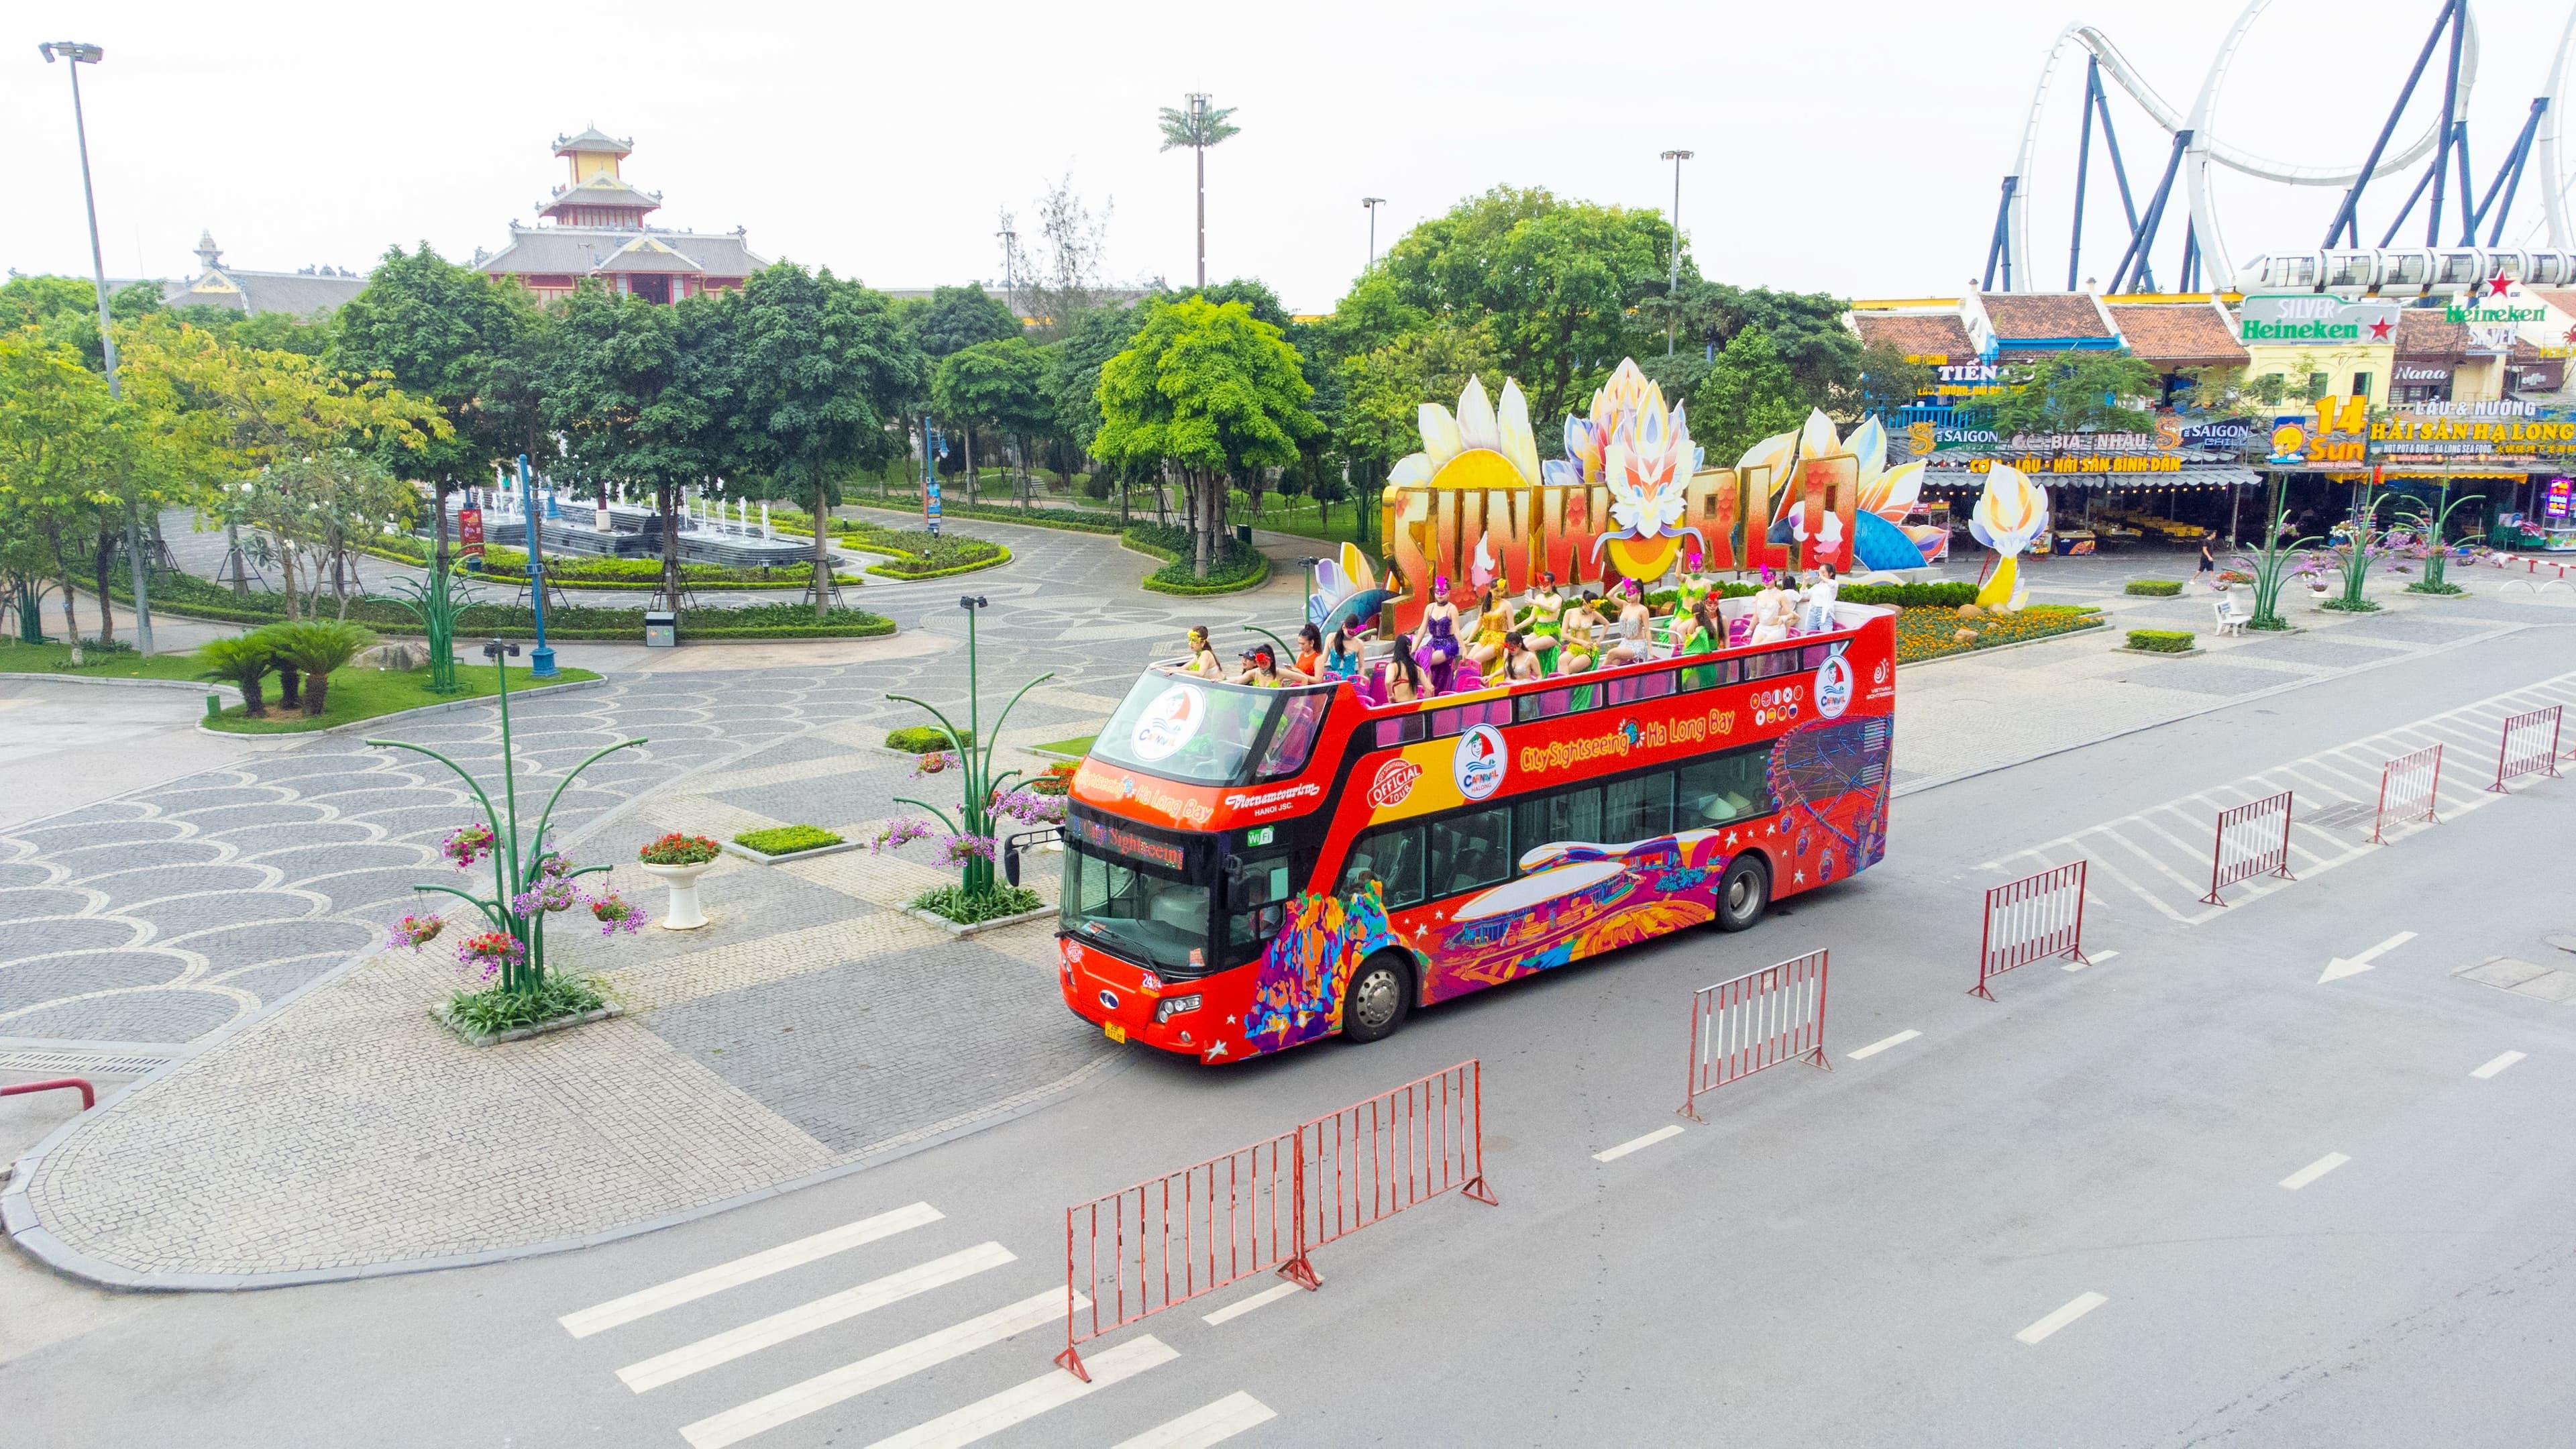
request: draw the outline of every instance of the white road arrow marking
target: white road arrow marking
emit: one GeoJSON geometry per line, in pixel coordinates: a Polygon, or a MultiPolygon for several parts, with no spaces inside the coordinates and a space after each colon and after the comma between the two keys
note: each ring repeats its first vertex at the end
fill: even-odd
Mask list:
{"type": "Polygon", "coordinates": [[[2370,970],[2376,958],[2414,939],[2416,933],[2404,930],[2351,958],[2333,957],[2317,981],[2319,985],[2370,970]]]}

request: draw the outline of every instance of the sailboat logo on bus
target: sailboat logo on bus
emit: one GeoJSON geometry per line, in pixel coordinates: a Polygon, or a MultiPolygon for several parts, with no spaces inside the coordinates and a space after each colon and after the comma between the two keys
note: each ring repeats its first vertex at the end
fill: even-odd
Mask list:
{"type": "Polygon", "coordinates": [[[1152,700],[1132,730],[1131,749],[1138,760],[1149,763],[1169,757],[1194,736],[1204,717],[1204,692],[1191,684],[1175,684],[1152,700]]]}
{"type": "Polygon", "coordinates": [[[1460,793],[1469,801],[1480,801],[1494,794],[1503,782],[1507,760],[1501,735],[1493,726],[1479,723],[1460,735],[1453,759],[1453,775],[1460,793]]]}

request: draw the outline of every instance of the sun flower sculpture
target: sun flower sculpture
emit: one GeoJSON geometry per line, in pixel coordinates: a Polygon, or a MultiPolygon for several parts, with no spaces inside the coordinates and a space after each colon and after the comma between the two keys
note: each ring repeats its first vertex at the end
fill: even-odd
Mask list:
{"type": "Polygon", "coordinates": [[[1659,386],[1626,359],[1594,395],[1588,417],[1568,416],[1564,427],[1566,459],[1547,465],[1549,483],[1604,485],[1611,496],[1610,528],[1594,540],[1595,560],[1605,551],[1619,576],[1648,584],[1663,577],[1682,561],[1685,541],[1705,549],[1705,538],[1685,522],[1686,484],[1699,465],[1701,449],[1691,440],[1684,404],[1667,407],[1659,386]]]}
{"type": "MultiPolygon", "coordinates": [[[[1847,456],[1855,460],[1859,492],[1850,561],[1869,571],[1918,568],[1941,554],[1946,535],[1939,527],[1904,523],[1920,497],[1926,463],[1919,459],[1892,468],[1886,467],[1887,441],[1883,425],[1875,418],[1866,419],[1845,439],[1821,410],[1813,410],[1801,429],[1761,440],[1742,454],[1738,468],[1767,467],[1779,496],[1766,536],[1772,542],[1805,544],[1804,489],[1793,485],[1805,460],[1847,456]]],[[[1818,557],[1841,558],[1840,520],[1827,516],[1816,539],[1818,557]]]]}

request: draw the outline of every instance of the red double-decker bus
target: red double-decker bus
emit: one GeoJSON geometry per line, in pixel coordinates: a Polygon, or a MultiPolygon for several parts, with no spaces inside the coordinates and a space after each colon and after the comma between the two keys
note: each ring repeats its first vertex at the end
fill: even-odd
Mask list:
{"type": "Polygon", "coordinates": [[[1288,689],[1236,686],[1157,666],[1141,676],[1072,780],[1061,907],[1060,984],[1068,1006],[1111,1036],[1217,1062],[1240,1060],[1336,1033],[1370,1041],[1394,1032],[1410,1011],[1691,925],[1743,930],[1774,900],[1842,880],[1884,854],[1894,693],[1894,610],[1841,602],[1831,631],[1374,708],[1347,682],[1288,689]]]}

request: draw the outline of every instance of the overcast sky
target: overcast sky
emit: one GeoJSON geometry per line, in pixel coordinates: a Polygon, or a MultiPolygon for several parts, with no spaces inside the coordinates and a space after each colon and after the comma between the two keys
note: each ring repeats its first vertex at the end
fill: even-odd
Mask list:
{"type": "MultiPolygon", "coordinates": [[[[201,228],[242,268],[365,267],[388,245],[426,239],[452,258],[499,245],[565,175],[550,140],[593,123],[636,144],[625,175],[665,198],[658,224],[748,232],[752,249],[895,287],[997,277],[996,212],[1012,207],[1033,230],[1033,199],[1053,175],[1110,207],[1109,268],[1120,279],[1192,277],[1190,156],[1157,152],[1156,108],[1206,89],[1244,130],[1209,154],[1209,271],[1263,278],[1297,310],[1328,310],[1363,264],[1368,242],[1362,195],[1385,196],[1378,243],[1496,183],[1651,209],[1670,204],[1669,147],[1697,151],[1683,172],[1682,222],[1702,271],[1720,280],[1867,296],[1954,295],[1982,265],[1995,205],[2049,41],[2072,19],[2100,25],[2177,109],[2187,109],[2240,0],[1922,5],[1884,0],[1638,7],[1313,1],[1289,5],[657,3],[449,8],[14,0],[0,24],[0,265],[27,272],[88,270],[64,67],[43,64],[38,40],[90,39],[108,52],[83,78],[109,274],[186,276],[201,228]]],[[[2366,149],[2431,21],[2431,0],[2282,0],[2256,26],[2227,87],[2220,131],[2231,143],[2288,161],[2354,164],[2366,149]]],[[[2484,54],[2469,118],[2479,187],[2518,131],[2566,23],[2565,0],[2478,0],[2484,54]]],[[[2338,195],[2224,178],[2218,194],[2237,258],[2316,245],[2338,195]]],[[[2062,285],[2082,56],[2069,47],[2030,185],[2040,271],[2062,285]]],[[[2112,101],[2134,187],[2152,189],[2169,142],[2116,91],[2112,101]]],[[[2097,185],[2084,271],[2107,277],[2119,249],[2117,200],[2097,185]]],[[[2364,206],[2373,242],[2412,180],[2388,179],[2364,206]]],[[[2509,239],[2538,222],[2537,195],[2525,189],[2509,239]]],[[[2169,273],[2180,244],[2179,202],[2162,265],[2169,273]]],[[[2401,140],[2439,105],[2430,87],[2401,140]]]]}

